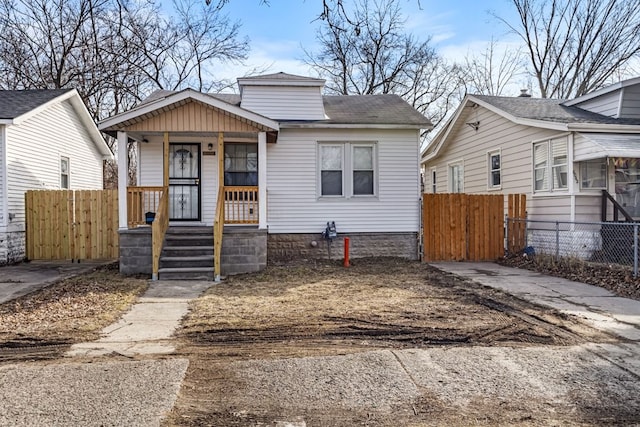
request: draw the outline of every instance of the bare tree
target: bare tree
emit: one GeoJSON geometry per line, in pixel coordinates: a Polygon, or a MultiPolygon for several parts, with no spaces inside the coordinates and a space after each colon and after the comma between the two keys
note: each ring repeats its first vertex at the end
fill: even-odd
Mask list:
{"type": "Polygon", "coordinates": [[[640,11],[637,1],[621,0],[511,0],[518,13],[519,22],[510,22],[503,18],[497,17],[522,39],[525,43],[533,76],[536,80],[542,97],[549,98],[568,98],[582,95],[606,85],[632,58],[637,57],[640,50],[640,11]]]}
{"type": "Polygon", "coordinates": [[[372,94],[389,93],[398,94],[431,119],[436,125],[443,117],[457,95],[459,83],[457,69],[447,64],[431,46],[429,40],[421,41],[404,31],[405,19],[402,14],[398,0],[357,1],[351,10],[346,10],[340,0],[328,0],[320,17],[323,23],[316,36],[321,46],[319,52],[306,52],[306,63],[316,69],[320,75],[327,80],[326,89],[328,93],[341,94],[372,94]]]}
{"type": "Polygon", "coordinates": [[[525,62],[523,58],[523,53],[521,48],[514,48],[506,47],[501,50],[496,40],[492,38],[488,44],[485,50],[477,54],[469,54],[464,58],[464,62],[461,66],[464,77],[463,81],[466,88],[466,92],[487,95],[497,96],[505,94],[505,90],[517,77],[525,72],[525,62]]]}
{"type": "MultiPolygon", "coordinates": [[[[32,89],[73,88],[77,89],[94,118],[99,120],[130,108],[156,89],[175,89],[190,86],[200,90],[211,90],[217,87],[212,72],[216,63],[244,60],[249,49],[247,40],[239,37],[239,24],[232,22],[217,9],[209,9],[195,0],[176,0],[173,15],[167,15],[154,0],[0,0],[0,87],[4,89],[32,89]]],[[[113,164],[107,166],[105,175],[113,175],[115,168],[113,164]]],[[[113,141],[109,140],[112,150],[113,141]]]]}

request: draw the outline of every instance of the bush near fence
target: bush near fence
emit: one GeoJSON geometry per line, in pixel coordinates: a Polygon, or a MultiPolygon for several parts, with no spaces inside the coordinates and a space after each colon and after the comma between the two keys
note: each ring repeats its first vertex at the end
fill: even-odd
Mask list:
{"type": "Polygon", "coordinates": [[[519,224],[525,229],[526,245],[533,249],[534,253],[552,256],[557,260],[568,257],[592,262],[605,263],[613,263],[633,267],[634,275],[637,276],[640,251],[640,245],[638,240],[640,236],[640,223],[618,222],[586,222],[546,221],[515,218],[507,218],[507,225],[519,224]]]}

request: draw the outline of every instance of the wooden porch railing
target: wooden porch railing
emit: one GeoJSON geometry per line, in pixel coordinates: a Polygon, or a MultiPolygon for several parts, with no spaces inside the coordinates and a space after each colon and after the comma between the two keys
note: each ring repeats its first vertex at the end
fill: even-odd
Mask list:
{"type": "Polygon", "coordinates": [[[613,206],[613,222],[620,222],[619,216],[620,214],[624,217],[627,222],[634,222],[634,218],[625,210],[607,190],[602,190],[602,199],[601,218],[602,222],[607,222],[607,202],[611,202],[613,206]]]}
{"type": "Polygon", "coordinates": [[[164,187],[160,186],[136,186],[127,188],[127,219],[128,227],[131,228],[146,224],[145,212],[149,212],[158,213],[160,201],[164,187]]]}
{"type": "Polygon", "coordinates": [[[161,194],[159,205],[152,226],[152,280],[157,280],[158,278],[159,264],[162,247],[166,231],[167,231],[169,224],[168,200],[169,198],[167,189],[164,189],[161,194]]]}
{"type": "Polygon", "coordinates": [[[258,224],[258,186],[224,186],[224,223],[229,224],[258,224]]]}
{"type": "Polygon", "coordinates": [[[219,187],[213,231],[214,237],[214,281],[220,281],[221,269],[221,252],[223,235],[224,225],[224,191],[219,187]]]}

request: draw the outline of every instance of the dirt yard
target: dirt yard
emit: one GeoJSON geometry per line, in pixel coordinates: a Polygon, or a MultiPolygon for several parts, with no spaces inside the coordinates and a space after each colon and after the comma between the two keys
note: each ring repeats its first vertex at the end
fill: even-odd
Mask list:
{"type": "MultiPolygon", "coordinates": [[[[357,260],[349,270],[335,264],[313,264],[282,267],[271,266],[264,273],[232,277],[215,286],[194,303],[179,335],[181,343],[180,354],[189,358],[191,362],[177,405],[165,424],[197,426],[277,425],[278,416],[286,415],[286,397],[281,396],[273,403],[255,402],[255,412],[240,411],[236,402],[254,398],[246,387],[249,381],[269,382],[280,372],[285,383],[296,369],[291,366],[284,371],[272,364],[312,360],[313,365],[324,366],[327,356],[345,357],[345,364],[358,355],[375,358],[411,353],[412,349],[456,349],[494,347],[521,349],[546,347],[556,349],[591,342],[609,343],[612,339],[552,310],[542,309],[503,293],[441,272],[425,264],[394,259],[357,260]],[[263,364],[250,378],[241,378],[229,367],[249,362],[263,364]]],[[[409,413],[393,411],[393,417],[382,417],[374,410],[342,412],[337,408],[318,407],[312,403],[302,412],[308,425],[411,425],[468,424],[471,420],[429,405],[429,395],[404,396],[412,401],[409,413]]],[[[492,401],[481,404],[478,424],[504,424],[496,420],[511,420],[506,424],[538,425],[534,418],[517,418],[523,413],[535,412],[535,405],[524,402],[518,410],[492,401]]],[[[560,424],[572,424],[571,409],[565,414],[557,414],[560,424]]],[[[286,386],[274,384],[275,390],[286,390],[286,386]]],[[[474,358],[464,357],[461,363],[468,363],[474,358]]],[[[301,415],[299,408],[288,415],[301,415]]]]}
{"type": "Polygon", "coordinates": [[[146,279],[119,276],[117,263],[99,268],[94,272],[58,282],[43,289],[0,305],[0,363],[7,362],[55,359],[59,357],[73,344],[98,338],[101,329],[117,320],[135,301],[138,295],[144,292],[148,285],[146,279]]]}

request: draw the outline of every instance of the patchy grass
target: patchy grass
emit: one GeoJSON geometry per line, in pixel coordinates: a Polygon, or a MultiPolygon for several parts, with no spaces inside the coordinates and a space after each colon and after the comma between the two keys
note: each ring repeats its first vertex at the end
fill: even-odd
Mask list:
{"type": "Polygon", "coordinates": [[[59,282],[35,292],[0,305],[0,345],[10,343],[31,343],[56,342],[73,343],[97,338],[99,331],[114,321],[125,311],[148,286],[147,281],[140,278],[125,277],[118,274],[117,266],[110,265],[92,272],[59,282]]]}
{"type": "Polygon", "coordinates": [[[473,345],[500,342],[520,345],[541,344],[563,345],[576,343],[548,323],[540,324],[509,313],[529,312],[539,318],[546,316],[553,319],[552,324],[559,325],[565,321],[551,311],[541,309],[497,290],[479,285],[442,272],[426,264],[393,258],[357,259],[351,268],[345,269],[335,263],[300,264],[288,266],[271,266],[261,273],[234,276],[210,288],[206,294],[192,303],[190,313],[183,321],[183,327],[179,333],[186,347],[204,345],[208,354],[227,355],[296,355],[317,354],[319,347],[324,349],[323,353],[338,353],[378,348],[405,348],[438,345],[473,345]]]}

